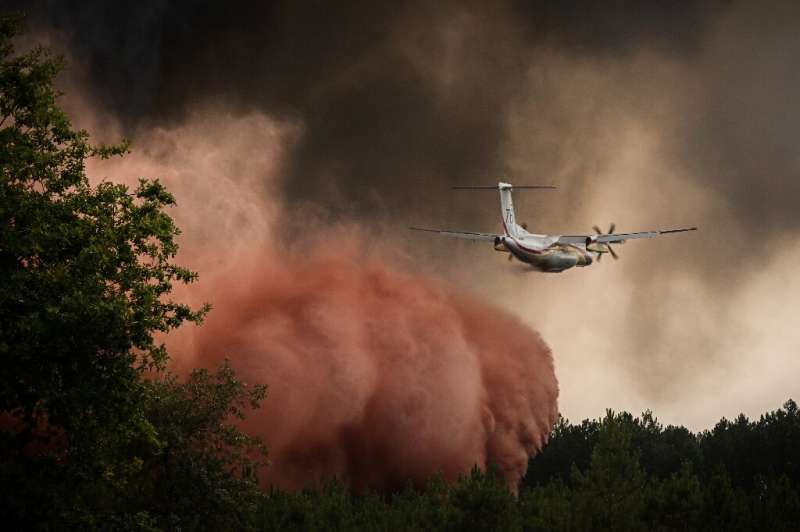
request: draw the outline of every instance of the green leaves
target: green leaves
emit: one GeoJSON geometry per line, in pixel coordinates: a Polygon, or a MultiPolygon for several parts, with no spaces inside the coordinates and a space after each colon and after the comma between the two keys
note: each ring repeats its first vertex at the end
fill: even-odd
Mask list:
{"type": "Polygon", "coordinates": [[[575,487],[575,512],[579,529],[619,531],[639,529],[645,502],[644,493],[646,476],[639,462],[640,453],[632,444],[632,432],[630,424],[626,424],[624,416],[618,416],[609,411],[603,420],[597,443],[592,452],[590,466],[585,474],[573,467],[573,483],[575,487]]]}
{"type": "Polygon", "coordinates": [[[788,530],[795,528],[800,510],[800,472],[797,467],[797,449],[800,442],[800,416],[794,401],[789,400],[782,408],[765,414],[756,422],[739,415],[733,422],[723,419],[710,431],[694,434],[682,427],[662,426],[649,410],[636,419],[628,413],[608,414],[603,418],[572,425],[562,419],[554,429],[549,443],[540,455],[531,460],[521,498],[533,530],[618,529],[679,530],[748,530],[755,529],[788,530]]]}
{"type": "MultiPolygon", "coordinates": [[[[169,355],[154,335],[171,331],[186,322],[200,323],[210,307],[195,309],[169,298],[175,283],[192,283],[198,274],[173,263],[178,248],[175,238],[180,232],[166,211],[176,200],[159,181],[142,179],[132,193],[126,185],[107,182],[92,185],[85,174],[86,159],[124,155],[131,148],[128,139],[116,145],[92,145],[86,131],[75,130],[59,106],[54,81],[64,62],[41,47],[20,55],[14,53],[13,40],[20,26],[17,20],[4,18],[0,20],[0,358],[0,416],[10,421],[0,427],[0,469],[6,493],[19,483],[30,487],[30,497],[49,501],[39,505],[52,508],[54,522],[93,527],[96,510],[116,507],[115,490],[129,489],[133,479],[152,469],[153,450],[165,448],[167,434],[150,395],[172,386],[173,403],[189,391],[174,380],[147,381],[165,368],[169,355]],[[27,482],[41,482],[41,489],[27,482]]],[[[259,391],[244,390],[227,367],[216,377],[198,375],[189,380],[197,385],[193,401],[200,403],[200,394],[210,394],[207,415],[214,419],[215,427],[186,437],[207,449],[197,458],[216,465],[219,482],[232,478],[228,466],[244,467],[245,456],[238,451],[256,444],[224,421],[232,414],[243,412],[239,397],[247,396],[251,407],[259,398],[259,391]]],[[[30,513],[31,524],[46,517],[30,513]]],[[[245,481],[254,486],[251,473],[245,481]]]]}
{"type": "Polygon", "coordinates": [[[258,408],[266,393],[265,386],[251,386],[239,381],[227,361],[214,372],[203,369],[196,370],[184,381],[169,373],[147,382],[148,391],[145,398],[145,414],[154,431],[152,442],[142,442],[127,449],[127,457],[142,453],[141,467],[133,473],[129,487],[124,490],[124,514],[136,514],[146,512],[167,529],[177,523],[185,529],[242,529],[254,511],[260,494],[257,484],[257,471],[266,464],[266,449],[261,441],[244,433],[233,421],[243,418],[248,410],[258,408]]]}

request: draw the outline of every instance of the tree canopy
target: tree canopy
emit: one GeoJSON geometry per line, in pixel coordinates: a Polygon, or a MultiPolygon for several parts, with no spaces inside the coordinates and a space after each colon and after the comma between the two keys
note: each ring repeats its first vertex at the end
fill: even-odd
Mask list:
{"type": "Polygon", "coordinates": [[[175,283],[192,283],[198,274],[175,264],[178,229],[166,210],[176,202],[160,181],[142,179],[134,190],[114,182],[91,183],[86,174],[86,160],[125,155],[131,143],[125,141],[115,145],[93,145],[86,131],[74,129],[58,102],[55,80],[64,62],[41,47],[22,54],[15,52],[14,39],[21,27],[18,18],[0,18],[0,358],[0,474],[4,496],[0,510],[7,523],[19,523],[20,528],[51,527],[105,528],[108,522],[133,524],[206,515],[180,501],[197,501],[199,492],[211,510],[217,503],[217,520],[242,511],[241,502],[255,484],[254,470],[264,449],[229,422],[242,414],[243,405],[256,408],[265,390],[240,383],[227,365],[214,374],[198,370],[184,383],[166,371],[167,351],[155,338],[187,322],[200,323],[209,306],[195,309],[169,298],[175,283]],[[188,479],[203,479],[204,485],[171,497],[188,479]],[[138,497],[125,498],[136,481],[138,497]]]}
{"type": "Polygon", "coordinates": [[[717,531],[796,530],[800,517],[800,487],[795,472],[796,459],[787,454],[777,454],[774,449],[800,449],[796,428],[800,422],[795,402],[790,400],[783,407],[752,422],[742,415],[734,422],[722,419],[714,429],[695,434],[682,427],[662,426],[651,411],[636,417],[628,413],[607,412],[604,417],[574,425],[562,418],[542,453],[532,459],[516,499],[496,475],[475,470],[450,485],[435,477],[425,489],[389,494],[353,494],[341,482],[296,493],[272,491],[259,501],[252,525],[261,530],[444,530],[593,531],[717,531]]]}
{"type": "Polygon", "coordinates": [[[110,146],[91,145],[87,132],[73,129],[65,113],[58,107],[54,79],[63,62],[41,48],[15,56],[12,41],[17,23],[11,18],[0,22],[0,150],[0,321],[0,353],[4,358],[0,383],[0,409],[18,416],[27,426],[46,419],[47,426],[71,429],[87,422],[94,424],[137,419],[143,423],[137,401],[131,401],[143,371],[163,367],[167,355],[163,346],[154,341],[154,333],[170,331],[185,321],[199,322],[207,309],[194,310],[166,298],[175,282],[192,282],[197,274],[173,263],[178,229],[165,211],[175,200],[159,182],[142,180],[133,193],[125,185],[106,182],[93,186],[84,173],[87,158],[121,155],[128,150],[128,142],[110,146]]]}

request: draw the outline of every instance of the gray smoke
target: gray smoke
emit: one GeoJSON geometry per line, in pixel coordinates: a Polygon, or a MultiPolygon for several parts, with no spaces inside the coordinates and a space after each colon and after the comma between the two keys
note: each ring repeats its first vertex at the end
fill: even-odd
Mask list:
{"type": "MultiPolygon", "coordinates": [[[[797,156],[800,79],[794,60],[800,53],[800,8],[793,2],[607,2],[504,2],[296,3],[84,3],[70,7],[58,2],[18,3],[31,13],[30,25],[52,35],[76,63],[70,76],[90,93],[95,106],[122,121],[122,131],[142,139],[155,127],[181,125],[194,110],[212,103],[237,116],[259,111],[275,120],[299,125],[297,137],[281,169],[277,192],[289,212],[312,213],[316,221],[345,220],[361,224],[376,236],[391,236],[431,270],[449,276],[522,315],[553,344],[562,385],[562,409],[570,416],[597,415],[603,407],[656,409],[676,421],[703,425],[723,414],[770,409],[800,390],[783,376],[796,373],[793,338],[791,264],[800,257],[795,238],[800,160],[797,156]],[[516,182],[557,183],[559,191],[517,197],[520,218],[541,231],[576,233],[614,220],[621,230],[700,225],[700,233],[629,244],[621,250],[622,260],[555,277],[512,274],[482,247],[401,234],[410,223],[489,231],[497,228],[496,197],[449,194],[454,183],[493,183],[501,174],[516,182]]],[[[298,217],[289,216],[279,224],[284,233],[275,238],[292,238],[298,217]]]]}

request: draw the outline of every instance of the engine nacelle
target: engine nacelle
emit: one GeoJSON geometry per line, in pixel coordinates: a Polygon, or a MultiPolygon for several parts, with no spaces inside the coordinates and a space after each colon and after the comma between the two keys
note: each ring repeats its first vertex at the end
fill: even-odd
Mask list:
{"type": "Polygon", "coordinates": [[[499,236],[494,238],[494,250],[500,252],[510,252],[508,248],[506,247],[505,242],[505,238],[499,236]]]}
{"type": "Polygon", "coordinates": [[[593,260],[590,254],[581,250],[577,248],[570,247],[564,250],[575,258],[574,266],[583,267],[588,266],[592,264],[593,260]]]}
{"type": "Polygon", "coordinates": [[[583,267],[591,265],[593,261],[592,257],[587,253],[582,253],[578,254],[578,259],[576,265],[576,266],[583,267]]]}
{"type": "Polygon", "coordinates": [[[588,252],[601,253],[609,253],[608,245],[604,243],[597,243],[597,237],[602,235],[595,235],[586,238],[586,249],[588,252]]]}

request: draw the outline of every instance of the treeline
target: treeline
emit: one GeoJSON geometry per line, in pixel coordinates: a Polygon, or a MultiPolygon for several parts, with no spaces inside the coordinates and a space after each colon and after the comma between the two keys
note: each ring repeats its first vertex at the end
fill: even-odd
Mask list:
{"type": "Polygon", "coordinates": [[[251,526],[260,530],[389,530],[662,531],[800,530],[800,416],[795,402],[789,399],[783,407],[753,422],[740,415],[735,421],[721,420],[712,430],[694,434],[682,427],[662,426],[649,411],[637,418],[628,413],[609,413],[603,418],[574,425],[561,418],[543,452],[531,461],[517,498],[506,489],[497,473],[474,470],[453,485],[434,479],[424,491],[407,490],[390,495],[354,495],[336,482],[324,488],[297,493],[271,492],[261,499],[251,526]]]}

